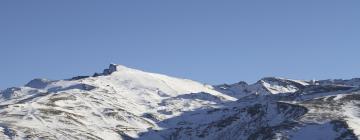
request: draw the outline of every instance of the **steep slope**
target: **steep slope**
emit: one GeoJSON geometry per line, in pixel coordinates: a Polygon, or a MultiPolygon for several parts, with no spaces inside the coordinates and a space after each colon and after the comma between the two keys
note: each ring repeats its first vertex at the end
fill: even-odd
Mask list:
{"type": "Polygon", "coordinates": [[[147,132],[144,138],[185,139],[213,140],[220,139],[232,140],[255,139],[309,139],[313,140],[326,139],[332,140],[339,139],[351,140],[360,138],[359,127],[360,116],[358,112],[360,108],[359,103],[360,88],[346,87],[335,85],[318,85],[315,87],[304,87],[307,92],[288,94],[249,95],[235,102],[227,103],[223,108],[201,110],[185,113],[180,117],[172,118],[163,122],[163,126],[167,126],[170,122],[177,125],[160,132],[147,132]],[[323,92],[324,88],[329,90],[323,92]]]}
{"type": "Polygon", "coordinates": [[[15,88],[11,88],[1,93],[0,114],[2,119],[0,121],[0,127],[4,130],[3,137],[35,138],[37,137],[49,139],[98,139],[102,138],[109,139],[119,139],[122,137],[138,137],[137,134],[151,128],[154,129],[159,129],[155,122],[180,115],[182,111],[189,111],[200,108],[211,108],[220,106],[222,102],[235,101],[236,99],[211,89],[211,87],[194,81],[169,77],[164,75],[148,73],[118,65],[111,65],[101,76],[91,77],[75,80],[66,80],[52,81],[41,79],[35,79],[28,83],[25,87],[15,88]]]}
{"type": "Polygon", "coordinates": [[[243,82],[227,85],[211,86],[190,80],[171,77],[164,75],[140,71],[119,65],[112,64],[101,73],[97,73],[92,76],[79,76],[64,80],[58,80],[34,79],[23,87],[14,87],[0,91],[0,139],[96,139],[115,140],[124,139],[165,140],[169,139],[178,140],[186,140],[190,139],[209,140],[280,139],[344,139],[351,140],[360,138],[360,89],[358,79],[342,80],[305,81],[271,77],[264,78],[253,84],[243,82]]]}
{"type": "Polygon", "coordinates": [[[241,82],[229,85],[225,84],[216,86],[214,88],[220,92],[225,93],[231,96],[239,98],[254,94],[263,95],[277,94],[284,93],[294,93],[306,87],[304,86],[308,86],[310,82],[297,80],[293,80],[281,78],[273,77],[266,77],[268,78],[264,78],[253,84],[249,85],[245,82],[241,82]]]}

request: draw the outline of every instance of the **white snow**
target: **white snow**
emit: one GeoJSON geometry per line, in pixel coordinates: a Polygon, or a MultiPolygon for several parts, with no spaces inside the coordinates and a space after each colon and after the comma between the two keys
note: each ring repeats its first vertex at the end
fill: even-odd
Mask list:
{"type": "Polygon", "coordinates": [[[351,103],[348,103],[344,108],[344,112],[342,113],[346,116],[345,120],[346,118],[347,123],[349,126],[353,131],[358,138],[360,138],[360,111],[358,107],[355,107],[355,105],[351,103]]]}
{"type": "MultiPolygon", "coordinates": [[[[41,89],[35,89],[27,87],[22,87],[17,91],[10,91],[14,97],[11,100],[2,102],[3,105],[9,104],[7,108],[0,110],[0,114],[3,113],[0,123],[8,124],[25,129],[30,125],[35,133],[42,133],[42,135],[50,135],[57,138],[64,137],[63,133],[68,134],[65,139],[82,135],[86,135],[90,137],[99,137],[107,139],[119,139],[118,131],[125,131],[126,135],[136,138],[140,132],[148,131],[148,128],[161,129],[153,120],[143,118],[142,115],[147,114],[151,114],[161,121],[172,117],[179,116],[182,112],[194,110],[198,108],[219,106],[213,99],[217,99],[222,102],[228,102],[237,100],[237,99],[217,91],[213,90],[211,86],[190,80],[175,78],[164,75],[144,72],[118,65],[112,65],[111,72],[107,75],[76,80],[62,80],[49,82],[46,86],[41,89]],[[35,95],[39,92],[47,93],[23,103],[17,103],[17,102],[35,95]],[[95,89],[83,89],[85,85],[96,87],[95,89]],[[38,92],[30,94],[31,89],[38,92]],[[95,132],[91,134],[85,134],[85,132],[95,132]],[[199,98],[192,101],[192,97],[199,98]],[[192,96],[183,96],[188,94],[192,96]]],[[[39,86],[30,84],[29,86],[39,86]]]]}
{"type": "MultiPolygon", "coordinates": [[[[112,64],[101,76],[83,78],[76,80],[63,80],[51,81],[43,79],[35,79],[25,87],[13,88],[1,91],[0,102],[0,139],[8,139],[7,133],[10,129],[14,131],[20,139],[30,135],[47,139],[96,139],[100,138],[114,140],[126,138],[126,137],[163,139],[160,134],[166,134],[172,128],[184,125],[192,129],[205,130],[209,129],[209,136],[216,140],[218,128],[212,128],[208,125],[237,113],[242,106],[242,114],[238,114],[237,123],[230,124],[224,128],[223,134],[227,128],[234,135],[238,134],[237,127],[246,128],[246,124],[255,119],[247,114],[247,107],[259,103],[267,104],[265,118],[268,124],[262,125],[276,125],[287,119],[284,115],[279,113],[275,102],[268,102],[267,96],[261,96],[287,93],[291,94],[299,90],[298,85],[307,86],[309,82],[279,78],[264,79],[252,85],[242,83],[220,86],[212,86],[186,79],[176,78],[160,74],[146,72],[119,65],[112,64]],[[146,132],[152,132],[146,134],[146,138],[139,135],[146,132]],[[243,103],[237,100],[244,99],[243,103]],[[216,113],[211,113],[214,109],[216,113]]],[[[319,125],[308,125],[292,134],[294,139],[330,139],[336,137],[328,123],[319,125]],[[312,137],[306,136],[315,132],[318,134],[312,137]]],[[[357,112],[359,112],[358,108],[351,104],[344,113],[347,121],[356,134],[360,135],[360,126],[357,112]]],[[[338,92],[321,93],[314,95],[304,95],[305,99],[341,94],[343,90],[338,92]]],[[[310,110],[312,114],[318,110],[310,110]]],[[[335,100],[341,99],[340,95],[335,100]]],[[[195,130],[190,133],[198,133],[195,130]]]]}

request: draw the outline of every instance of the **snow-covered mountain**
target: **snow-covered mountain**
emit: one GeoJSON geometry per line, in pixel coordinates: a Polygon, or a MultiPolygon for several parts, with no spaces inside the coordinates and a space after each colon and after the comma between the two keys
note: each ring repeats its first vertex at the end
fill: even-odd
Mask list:
{"type": "Polygon", "coordinates": [[[101,73],[96,73],[92,76],[79,76],[64,80],[58,80],[34,79],[24,86],[10,88],[0,91],[0,140],[15,139],[98,139],[110,140],[131,139],[156,140],[188,140],[192,139],[205,140],[281,139],[309,140],[354,139],[360,139],[360,79],[342,80],[336,80],[306,81],[272,77],[264,78],[253,84],[243,82],[213,86],[186,79],[175,78],[159,74],[145,72],[119,65],[112,64],[101,73]]]}

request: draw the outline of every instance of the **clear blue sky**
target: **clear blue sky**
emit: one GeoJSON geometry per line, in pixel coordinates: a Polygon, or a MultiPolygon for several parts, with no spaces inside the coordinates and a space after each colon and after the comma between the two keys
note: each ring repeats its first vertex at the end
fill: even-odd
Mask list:
{"type": "Polygon", "coordinates": [[[42,0],[0,0],[0,88],[23,85],[33,78],[63,79],[78,75],[89,75],[101,71],[111,63],[116,63],[148,71],[192,79],[211,84],[225,83],[232,83],[242,80],[253,82],[264,76],[278,76],[296,79],[310,79],[345,78],[360,77],[360,0],[354,0],[216,0],[180,0],[176,1],[162,0],[108,0],[104,1],[82,0],[62,0],[58,1],[42,0]]]}

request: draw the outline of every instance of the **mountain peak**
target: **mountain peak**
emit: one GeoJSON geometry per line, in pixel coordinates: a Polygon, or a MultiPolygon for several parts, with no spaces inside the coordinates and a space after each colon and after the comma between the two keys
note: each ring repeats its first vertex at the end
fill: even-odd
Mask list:
{"type": "Polygon", "coordinates": [[[302,134],[305,138],[313,133],[321,134],[325,139],[356,139],[360,134],[359,116],[360,79],[344,80],[327,80],[319,81],[314,85],[307,81],[275,77],[266,77],[253,84],[242,82],[212,86],[190,80],[129,68],[125,66],[111,63],[103,72],[93,76],[78,76],[70,79],[60,80],[34,79],[23,87],[9,88],[0,92],[0,139],[34,139],[38,138],[61,139],[155,139],[163,140],[170,139],[184,140],[189,139],[222,139],[226,140],[259,139],[265,138],[274,139],[283,139],[294,138],[299,139],[302,134]],[[334,135],[335,138],[328,138],[328,134],[334,135]]]}
{"type": "Polygon", "coordinates": [[[103,71],[104,76],[105,75],[109,75],[113,73],[113,72],[127,70],[135,70],[130,68],[129,68],[123,65],[122,65],[111,63],[108,68],[103,71]]]}
{"type": "Polygon", "coordinates": [[[289,79],[281,77],[265,77],[261,79],[257,82],[259,82],[264,81],[262,82],[266,81],[264,82],[269,81],[282,81],[289,80],[289,79]]]}
{"type": "Polygon", "coordinates": [[[37,79],[34,79],[27,83],[25,86],[28,87],[41,89],[46,87],[50,82],[51,84],[51,81],[47,79],[39,78],[35,78],[37,79]]]}

